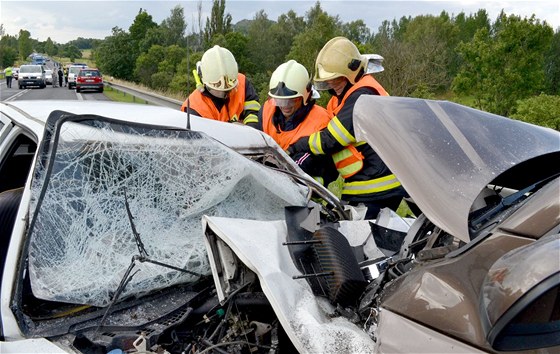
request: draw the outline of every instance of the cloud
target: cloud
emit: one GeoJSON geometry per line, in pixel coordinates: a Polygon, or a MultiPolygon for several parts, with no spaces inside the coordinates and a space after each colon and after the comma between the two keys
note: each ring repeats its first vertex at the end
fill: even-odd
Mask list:
{"type": "MultiPolygon", "coordinates": [[[[50,37],[54,42],[65,43],[78,37],[102,39],[110,35],[113,27],[128,29],[141,8],[146,10],[158,25],[170,15],[172,9],[177,5],[183,6],[187,25],[187,31],[197,27],[197,0],[178,1],[174,0],[141,1],[127,0],[113,1],[77,0],[55,1],[1,0],[0,19],[6,32],[11,35],[17,35],[20,29],[27,29],[33,38],[43,41],[50,37]]],[[[486,9],[491,20],[495,19],[503,8],[506,13],[527,17],[534,13],[538,19],[545,20],[555,29],[560,26],[560,4],[557,0],[535,1],[477,1],[445,1],[353,0],[349,1],[337,0],[321,0],[321,8],[332,16],[338,15],[341,21],[349,22],[361,19],[375,32],[384,20],[398,20],[402,17],[415,16],[426,14],[438,15],[444,10],[451,15],[456,15],[461,12],[468,14],[474,13],[482,8],[486,9]]],[[[234,23],[244,19],[252,19],[259,10],[264,9],[269,19],[275,20],[281,15],[293,9],[299,16],[304,16],[315,5],[316,1],[306,0],[276,1],[272,0],[226,0],[226,12],[231,14],[234,23]]],[[[212,1],[202,0],[202,22],[210,15],[212,1]]]]}

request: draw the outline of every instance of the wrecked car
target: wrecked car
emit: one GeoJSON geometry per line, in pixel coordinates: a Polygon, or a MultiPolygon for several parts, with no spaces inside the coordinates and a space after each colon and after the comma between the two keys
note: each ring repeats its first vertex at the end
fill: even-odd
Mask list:
{"type": "Polygon", "coordinates": [[[2,105],[2,179],[3,192],[16,201],[5,207],[13,217],[2,280],[2,352],[155,352],[183,353],[323,352],[450,352],[557,351],[560,344],[560,264],[559,133],[447,102],[374,96],[359,98],[354,119],[356,137],[371,144],[402,183],[422,213],[412,220],[384,209],[376,220],[362,220],[359,211],[342,205],[332,194],[305,175],[271,139],[248,127],[203,120],[164,108],[112,104],[11,102],[2,105]],[[19,180],[3,171],[14,166],[27,166],[19,180]],[[25,156],[28,165],[20,164],[20,155],[25,156]]]}

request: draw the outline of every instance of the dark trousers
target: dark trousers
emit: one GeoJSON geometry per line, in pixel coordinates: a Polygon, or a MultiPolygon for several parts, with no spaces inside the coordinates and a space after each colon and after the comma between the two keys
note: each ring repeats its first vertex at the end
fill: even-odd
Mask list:
{"type": "Polygon", "coordinates": [[[384,199],[370,202],[349,202],[350,205],[356,206],[361,203],[367,207],[367,211],[365,217],[366,220],[371,220],[376,218],[382,208],[389,208],[394,211],[397,210],[403,198],[402,196],[395,196],[384,199]]]}
{"type": "Polygon", "coordinates": [[[6,76],[6,81],[8,89],[9,88],[11,88],[12,78],[14,77],[10,76],[6,76]]]}

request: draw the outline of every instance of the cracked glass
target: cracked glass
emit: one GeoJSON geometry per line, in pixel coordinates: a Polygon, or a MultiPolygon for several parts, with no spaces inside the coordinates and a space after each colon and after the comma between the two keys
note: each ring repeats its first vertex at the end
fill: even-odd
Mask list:
{"type": "MultiPolygon", "coordinates": [[[[35,169],[30,210],[29,276],[34,295],[41,299],[71,303],[108,306],[133,258],[141,253],[132,228],[133,223],[148,259],[208,276],[210,269],[203,241],[201,215],[207,215],[260,220],[284,220],[284,207],[292,205],[306,206],[307,188],[294,182],[288,177],[247,158],[201,132],[127,124],[98,117],[72,117],[63,114],[56,120],[50,118],[35,169]],[[132,216],[128,217],[125,195],[132,216]]],[[[176,284],[196,281],[200,277],[156,264],[136,261],[132,277],[118,299],[140,295],[176,284]]]]}

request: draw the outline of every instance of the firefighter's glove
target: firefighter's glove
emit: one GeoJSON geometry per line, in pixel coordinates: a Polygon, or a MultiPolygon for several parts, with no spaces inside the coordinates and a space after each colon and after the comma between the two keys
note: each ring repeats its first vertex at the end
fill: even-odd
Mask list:
{"type": "Polygon", "coordinates": [[[309,147],[309,137],[302,137],[297,141],[289,147],[287,151],[290,156],[294,156],[294,155],[299,153],[310,152],[309,147]]]}

